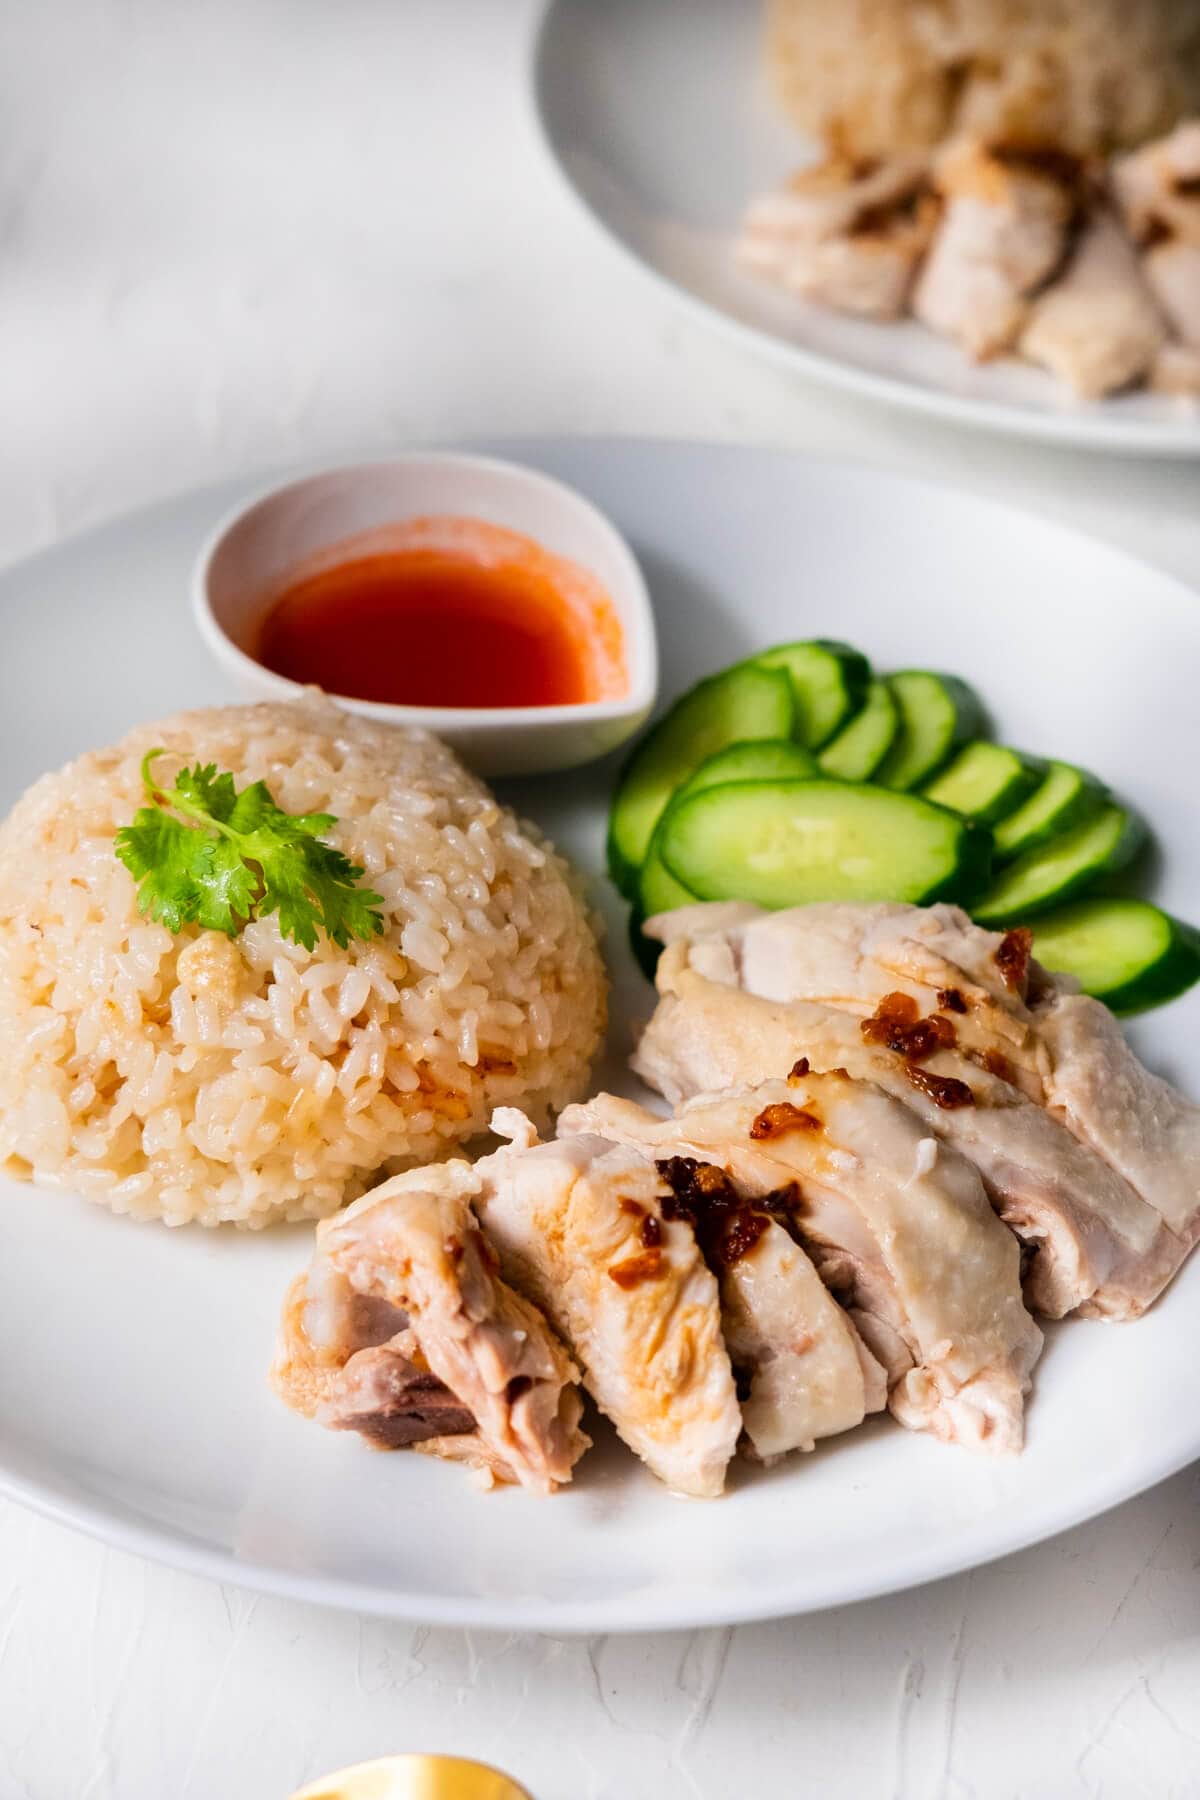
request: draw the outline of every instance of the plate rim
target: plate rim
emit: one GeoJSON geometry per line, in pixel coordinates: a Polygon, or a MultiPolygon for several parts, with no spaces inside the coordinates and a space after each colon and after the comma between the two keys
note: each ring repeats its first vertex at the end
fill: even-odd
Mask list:
{"type": "MultiPolygon", "coordinates": [[[[720,1627],[809,1614],[894,1594],[989,1564],[1060,1535],[1153,1488],[1197,1460],[1197,1447],[1174,1443],[1127,1474],[1114,1470],[1073,1507],[1054,1499],[1014,1516],[1012,1529],[997,1533],[991,1519],[986,1546],[976,1542],[978,1527],[967,1532],[956,1551],[909,1551],[893,1575],[828,1580],[815,1589],[809,1576],[800,1592],[785,1583],[772,1596],[704,1593],[689,1601],[685,1587],[671,1590],[668,1606],[647,1615],[627,1596],[614,1602],[443,1596],[429,1597],[330,1575],[311,1575],[196,1542],[184,1529],[139,1519],[117,1501],[70,1493],[70,1480],[42,1479],[0,1464],[0,1497],[119,1550],[204,1578],[291,1600],[415,1623],[467,1628],[539,1631],[562,1637],[720,1627]]],[[[530,458],[535,466],[573,450],[611,455],[664,449],[789,464],[956,495],[1001,518],[1014,515],[1062,539],[1072,540],[1151,577],[1172,605],[1194,614],[1200,593],[1174,572],[1085,530],[962,484],[874,465],[866,460],[797,450],[697,439],[551,433],[464,440],[461,449],[530,458]]],[[[252,493],[264,482],[262,469],[189,485],[85,526],[0,567],[0,583],[31,566],[77,552],[91,538],[141,529],[201,498],[236,486],[252,493]]],[[[383,446],[364,453],[363,460],[388,456],[383,446]]]]}
{"type": "Polygon", "coordinates": [[[423,1626],[525,1632],[572,1638],[612,1634],[639,1636],[655,1632],[724,1628],[803,1617],[884,1598],[950,1579],[1051,1541],[1152,1490],[1197,1462],[1190,1450],[1166,1456],[1151,1477],[1119,1481],[1080,1511],[1047,1526],[1043,1517],[978,1553],[969,1534],[960,1551],[947,1560],[933,1548],[910,1554],[903,1572],[892,1578],[837,1584],[797,1596],[784,1584],[770,1600],[715,1602],[710,1597],[674,1607],[669,1616],[648,1616],[596,1601],[568,1603],[565,1613],[553,1601],[442,1597],[436,1604],[400,1591],[329,1575],[311,1576],[196,1544],[184,1532],[127,1519],[118,1508],[91,1501],[70,1501],[0,1467],[0,1496],[41,1517],[116,1550],[192,1576],[281,1599],[423,1626]]]}
{"type": "Polygon", "coordinates": [[[596,237],[618,253],[626,267],[701,324],[717,330],[750,353],[828,387],[844,390],[884,406],[1015,439],[1085,450],[1097,454],[1200,461],[1200,406],[1186,435],[1167,423],[1105,421],[1092,412],[1034,412],[1003,401],[982,400],[919,385],[898,375],[881,374],[792,341],[742,319],[667,274],[640,253],[606,217],[573,176],[555,138],[545,103],[545,75],[549,60],[548,41],[554,19],[573,0],[541,0],[528,38],[525,62],[525,99],[543,155],[559,186],[596,237]]]}

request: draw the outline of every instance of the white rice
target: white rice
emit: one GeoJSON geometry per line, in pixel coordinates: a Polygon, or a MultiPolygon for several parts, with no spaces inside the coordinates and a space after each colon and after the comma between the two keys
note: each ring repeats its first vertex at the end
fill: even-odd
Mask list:
{"type": "Polygon", "coordinates": [[[767,0],[767,53],[771,77],[786,110],[801,130],[859,159],[933,144],[962,131],[1036,148],[1058,148],[1086,155],[1132,146],[1165,130],[1200,103],[1200,0],[767,0]]]}
{"type": "Polygon", "coordinates": [[[493,1107],[516,1103],[543,1117],[579,1095],[603,1030],[607,984],[573,873],[549,845],[508,811],[433,737],[354,718],[318,697],[299,702],[197,711],[138,729],[113,748],[91,753],[35,783],[0,828],[0,1164],[7,1173],[79,1192],[135,1218],[251,1225],[329,1215],[383,1173],[439,1155],[486,1128],[493,1107]],[[328,837],[366,870],[365,882],[384,896],[385,935],[340,950],[321,934],[313,953],[280,937],[274,917],[249,924],[236,940],[188,926],[178,937],[137,913],[135,882],[114,855],[114,835],[144,803],[140,759],[159,744],[172,752],[157,768],[211,760],[243,783],[262,778],[286,812],[330,811],[340,820],[328,837]]]}

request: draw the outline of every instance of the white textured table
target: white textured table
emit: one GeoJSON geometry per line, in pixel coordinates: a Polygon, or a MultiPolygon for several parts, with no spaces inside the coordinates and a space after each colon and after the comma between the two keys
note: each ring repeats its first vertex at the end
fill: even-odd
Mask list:
{"type": "MultiPolygon", "coordinates": [[[[654,433],[789,444],[945,476],[1092,528],[1200,583],[1200,467],[1122,463],[962,435],[792,383],[685,319],[596,238],[543,164],[521,88],[530,9],[520,0],[51,0],[0,8],[0,556],[15,556],[156,494],[238,470],[406,441],[527,430],[654,433]]],[[[0,1800],[279,1800],[306,1776],[390,1749],[443,1746],[506,1764],[543,1800],[758,1800],[767,1796],[1053,1799],[1200,1796],[1200,1484],[1194,1470],[1086,1528],[973,1575],[833,1615],[730,1632],[563,1642],[387,1626],[218,1589],[112,1552],[0,1504],[0,1800]]]]}

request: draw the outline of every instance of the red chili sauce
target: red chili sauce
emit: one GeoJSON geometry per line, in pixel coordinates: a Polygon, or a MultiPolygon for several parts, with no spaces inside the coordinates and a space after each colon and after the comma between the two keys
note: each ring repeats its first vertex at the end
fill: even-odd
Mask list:
{"type": "Polygon", "coordinates": [[[608,697],[624,674],[620,628],[609,600],[585,572],[547,553],[533,541],[477,521],[448,521],[459,530],[439,541],[398,542],[302,574],[275,596],[264,616],[256,647],[257,660],[284,677],[356,699],[416,706],[470,708],[539,707],[577,703],[608,697]]]}

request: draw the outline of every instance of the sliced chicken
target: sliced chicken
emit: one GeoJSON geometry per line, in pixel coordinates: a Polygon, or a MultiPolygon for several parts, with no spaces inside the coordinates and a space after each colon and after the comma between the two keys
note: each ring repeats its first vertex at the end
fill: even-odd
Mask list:
{"type": "Polygon", "coordinates": [[[666,944],[686,943],[685,955],[662,964],[660,970],[685,966],[722,983],[773,999],[814,1001],[866,1018],[876,1013],[883,1001],[898,992],[913,998],[922,1016],[942,1011],[953,1018],[955,1041],[966,1054],[994,1064],[1003,1055],[1005,1075],[1032,1098],[1043,1100],[1045,1060],[1026,998],[1045,977],[1030,959],[1028,934],[987,932],[955,906],[920,907],[887,902],[871,904],[825,903],[770,912],[745,903],[696,904],[649,920],[646,931],[666,944]]]}
{"type": "Polygon", "coordinates": [[[1161,351],[1151,372],[1150,383],[1155,392],[1189,399],[1200,397],[1200,348],[1194,349],[1181,344],[1169,343],[1161,351]]]}
{"type": "MultiPolygon", "coordinates": [[[[742,1216],[754,1221],[755,1240],[724,1257],[719,1276],[724,1336],[735,1369],[747,1385],[742,1410],[746,1438],[755,1457],[768,1462],[790,1451],[813,1449],[816,1441],[852,1429],[887,1403],[886,1372],[867,1347],[848,1315],[827,1290],[808,1255],[781,1221],[743,1204],[742,1216]]],[[[675,1170],[676,1186],[695,1180],[695,1170],[675,1170]]],[[[732,1187],[728,1177],[719,1172],[722,1185],[732,1187]]]]}
{"type": "Polygon", "coordinates": [[[1077,207],[1076,185],[1068,173],[1050,161],[994,150],[975,140],[963,140],[949,146],[935,166],[934,181],[945,202],[944,216],[914,290],[915,315],[931,328],[956,339],[976,360],[993,356],[1013,345],[1026,318],[1029,296],[1054,272],[1066,252],[1069,229],[1077,207]]]}
{"type": "Polygon", "coordinates": [[[871,1352],[888,1369],[891,1411],[910,1428],[999,1453],[1018,1451],[1022,1442],[1024,1397],[1042,1339],[1021,1298],[1018,1245],[993,1213],[978,1177],[966,1160],[928,1136],[916,1115],[874,1086],[837,1074],[796,1073],[792,1078],[689,1102],[665,1122],[629,1103],[605,1096],[563,1114],[562,1129],[597,1127],[648,1150],[669,1170],[676,1158],[719,1164],[741,1191],[787,1206],[826,1283],[842,1296],[871,1352]]]}
{"type": "MultiPolygon", "coordinates": [[[[1108,1009],[1075,993],[1031,959],[1028,931],[989,932],[956,907],[833,905],[766,913],[748,908],[712,908],[713,929],[705,930],[706,908],[690,906],[649,925],[658,936],[675,940],[660,962],[660,990],[669,992],[683,968],[769,998],[815,1001],[853,1014],[870,1043],[893,1051],[911,1083],[913,1066],[970,1083],[978,1110],[1008,1103],[1003,1087],[1011,1085],[1053,1112],[1081,1146],[1103,1158],[1109,1178],[1092,1169],[1095,1206],[1131,1251],[1147,1259],[1147,1282],[1152,1285],[1191,1236],[1200,1201],[1191,1135],[1200,1130],[1200,1109],[1141,1067],[1108,1009]],[[913,1001],[921,1018],[889,1017],[889,1001],[896,994],[913,1001]],[[1147,1231],[1147,1211],[1177,1238],[1176,1250],[1147,1231]]],[[[1147,1289],[1136,1283],[1139,1309],[1147,1303],[1147,1289]]]]}
{"type": "Polygon", "coordinates": [[[742,1427],[733,1373],[722,1337],[719,1292],[688,1224],[664,1217],[662,1201],[669,1191],[649,1160],[595,1136],[538,1144],[525,1116],[501,1109],[493,1127],[516,1142],[475,1166],[480,1182],[476,1204],[487,1235],[499,1252],[507,1279],[536,1302],[572,1347],[583,1368],[585,1385],[624,1440],[658,1477],[677,1492],[704,1498],[719,1494],[742,1427]]]}
{"type": "Polygon", "coordinates": [[[1065,1120],[1078,1139],[1092,1146],[1110,1167],[1118,1171],[1158,1215],[1180,1246],[1180,1258],[1200,1239],[1200,1108],[1139,1063],[1111,1012],[1099,1002],[1084,995],[1062,993],[1048,998],[1038,1009],[1038,1022],[1051,1056],[1046,1103],[1065,1120]]]}
{"type": "Polygon", "coordinates": [[[288,1405],[336,1429],[352,1429],[385,1448],[408,1446],[474,1463],[499,1478],[545,1493],[570,1480],[572,1468],[589,1442],[579,1428],[578,1372],[533,1305],[499,1280],[496,1257],[475,1222],[468,1199],[476,1179],[469,1165],[458,1161],[400,1175],[357,1201],[347,1212],[320,1225],[312,1267],[289,1290],[272,1380],[288,1405]]]}
{"type": "Polygon", "coordinates": [[[919,264],[930,243],[937,220],[937,204],[927,197],[917,202],[909,201],[865,217],[846,234],[810,245],[798,245],[779,274],[781,283],[792,293],[838,311],[879,320],[895,320],[903,315],[919,264]]]}
{"type": "MultiPolygon", "coordinates": [[[[1178,340],[1191,350],[1200,350],[1200,121],[1194,120],[1181,125],[1167,137],[1113,162],[1112,186],[1128,230],[1144,251],[1143,264],[1148,285],[1178,340]]],[[[1174,371],[1177,379],[1173,391],[1193,391],[1178,382],[1180,363],[1168,361],[1159,373],[1158,386],[1174,371]]]]}
{"type": "Polygon", "coordinates": [[[1182,123],[1168,136],[1112,161],[1112,188],[1129,232],[1141,244],[1163,235],[1200,246],[1200,119],[1182,123]]]}
{"type": "Polygon", "coordinates": [[[865,216],[875,216],[912,198],[924,184],[929,164],[923,155],[907,155],[884,161],[857,162],[837,156],[797,171],[783,188],[758,198],[747,211],[737,252],[745,264],[765,274],[781,277],[797,247],[848,236],[865,216]]]}
{"type": "Polygon", "coordinates": [[[1063,275],[1033,301],[1028,321],[1019,339],[1021,354],[1046,368],[1083,399],[1096,399],[1144,380],[1168,338],[1163,316],[1129,239],[1111,213],[1097,209],[1082,231],[1063,275]]]}
{"type": "Polygon", "coordinates": [[[398,1449],[453,1436],[465,1436],[475,1431],[474,1417],[428,1367],[415,1334],[401,1331],[384,1343],[359,1349],[332,1379],[316,1417],[331,1429],[354,1430],[383,1448],[398,1449]]]}
{"type": "MultiPolygon", "coordinates": [[[[774,1209],[740,1194],[720,1167],[694,1163],[658,1171],[664,1182],[662,1210],[689,1225],[719,1286],[722,1327],[727,1348],[743,1389],[742,1417],[750,1451],[761,1460],[772,1459],[858,1425],[867,1413],[879,1410],[886,1402],[885,1376],[846,1314],[824,1287],[811,1261],[774,1209]]],[[[566,1110],[558,1123],[563,1138],[580,1144],[604,1140],[610,1114],[617,1128],[612,1135],[627,1146],[638,1141],[625,1126],[639,1110],[603,1094],[593,1101],[566,1110]]]]}
{"type": "Polygon", "coordinates": [[[924,157],[909,156],[882,163],[857,164],[837,157],[797,173],[783,190],[764,197],[749,208],[738,252],[746,265],[772,278],[792,292],[835,309],[874,318],[896,318],[903,313],[919,261],[931,240],[938,209],[932,196],[922,190],[928,168],[924,157]]]}
{"type": "Polygon", "coordinates": [[[897,906],[815,906],[767,915],[749,907],[688,907],[651,923],[657,934],[675,939],[660,958],[658,983],[662,999],[633,1060],[639,1074],[671,1100],[776,1076],[802,1054],[816,1070],[840,1067],[874,1081],[918,1111],[928,1129],[960,1150],[979,1168],[994,1206],[1027,1246],[1026,1294],[1032,1306],[1054,1318],[1073,1311],[1110,1318],[1136,1317],[1163,1289],[1187,1252],[1148,1200],[1075,1124],[1068,1110],[1047,1113],[1054,1052],[1044,1028],[1044,1009],[1059,991],[1028,954],[1028,935],[989,933],[953,907],[920,908],[897,906]]]}
{"type": "Polygon", "coordinates": [[[1144,260],[1146,279],[1160,307],[1183,345],[1194,350],[1200,350],[1200,245],[1172,239],[1156,245],[1147,251],[1144,260]]]}

